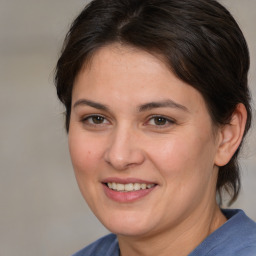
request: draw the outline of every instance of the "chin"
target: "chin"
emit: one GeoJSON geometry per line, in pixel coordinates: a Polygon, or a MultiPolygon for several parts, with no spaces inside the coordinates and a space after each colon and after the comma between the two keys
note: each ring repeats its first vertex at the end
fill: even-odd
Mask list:
{"type": "Polygon", "coordinates": [[[113,233],[117,235],[126,236],[140,237],[144,236],[149,233],[149,227],[138,227],[138,225],[128,226],[129,225],[126,225],[122,226],[118,226],[112,227],[114,226],[108,227],[107,228],[108,230],[113,233]]]}
{"type": "Polygon", "coordinates": [[[113,213],[112,217],[110,217],[107,221],[105,218],[101,219],[100,220],[103,225],[111,232],[118,235],[129,236],[142,236],[148,233],[151,228],[150,222],[149,224],[143,217],[138,219],[138,216],[128,216],[116,217],[113,213]]]}

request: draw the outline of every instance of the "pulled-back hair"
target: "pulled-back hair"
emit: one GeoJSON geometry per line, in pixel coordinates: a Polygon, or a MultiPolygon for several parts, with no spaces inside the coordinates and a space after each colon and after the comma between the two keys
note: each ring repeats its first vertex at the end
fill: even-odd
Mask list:
{"type": "MultiPolygon", "coordinates": [[[[214,0],[93,0],[74,21],[65,39],[61,55],[57,63],[55,80],[58,97],[65,106],[66,110],[66,129],[68,133],[70,119],[72,91],[74,80],[84,64],[90,59],[99,48],[115,42],[135,47],[153,54],[160,55],[177,77],[190,85],[200,92],[204,99],[213,122],[217,126],[228,124],[236,107],[240,103],[244,104],[247,111],[247,119],[244,136],[247,132],[251,123],[250,96],[247,83],[247,77],[249,66],[249,54],[246,42],[240,29],[233,17],[221,4],[214,0]]],[[[240,188],[240,178],[237,158],[241,144],[228,164],[219,168],[218,178],[216,188],[220,196],[223,189],[231,194],[231,203],[237,198],[240,188]]]]}

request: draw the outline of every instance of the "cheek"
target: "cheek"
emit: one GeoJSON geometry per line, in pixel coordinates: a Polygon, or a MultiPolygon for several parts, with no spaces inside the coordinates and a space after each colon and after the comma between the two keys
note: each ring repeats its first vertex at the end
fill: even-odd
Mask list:
{"type": "Polygon", "coordinates": [[[206,140],[202,140],[196,136],[192,137],[183,136],[172,140],[171,142],[163,144],[159,150],[160,153],[158,158],[155,158],[155,165],[159,171],[162,177],[163,188],[165,189],[165,193],[167,200],[170,200],[170,207],[176,206],[176,213],[181,214],[184,212],[189,212],[189,209],[193,209],[204,200],[206,196],[209,200],[214,199],[214,193],[215,189],[216,177],[213,167],[213,148],[211,143],[206,140]]]}
{"type": "Polygon", "coordinates": [[[214,154],[212,141],[207,137],[201,137],[196,134],[187,134],[183,133],[182,136],[174,136],[171,138],[162,141],[162,143],[158,143],[158,147],[152,147],[151,155],[154,160],[155,164],[162,173],[163,176],[177,182],[178,179],[180,183],[190,182],[194,179],[199,178],[197,179],[203,178],[204,175],[209,175],[212,170],[214,158],[214,154]]]}
{"type": "Polygon", "coordinates": [[[98,140],[90,139],[89,136],[84,136],[83,134],[71,130],[69,134],[69,149],[71,158],[75,173],[80,175],[81,174],[89,175],[91,173],[95,172],[96,164],[98,163],[102,153],[100,149],[102,148],[95,142],[98,140]]]}
{"type": "Polygon", "coordinates": [[[70,129],[69,136],[69,149],[74,171],[77,182],[80,190],[84,198],[90,207],[94,209],[93,195],[97,195],[97,188],[99,173],[99,169],[100,160],[102,153],[101,149],[102,145],[100,146],[96,139],[89,136],[85,136],[84,132],[79,130],[74,130],[70,129]]]}

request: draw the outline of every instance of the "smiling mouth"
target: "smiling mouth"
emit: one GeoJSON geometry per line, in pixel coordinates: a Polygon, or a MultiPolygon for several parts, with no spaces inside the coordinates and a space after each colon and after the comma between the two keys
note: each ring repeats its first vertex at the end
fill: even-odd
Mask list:
{"type": "Polygon", "coordinates": [[[105,185],[112,190],[120,192],[130,192],[135,191],[144,190],[152,188],[156,186],[156,184],[137,183],[131,183],[125,184],[113,182],[112,182],[105,183],[105,185]]]}

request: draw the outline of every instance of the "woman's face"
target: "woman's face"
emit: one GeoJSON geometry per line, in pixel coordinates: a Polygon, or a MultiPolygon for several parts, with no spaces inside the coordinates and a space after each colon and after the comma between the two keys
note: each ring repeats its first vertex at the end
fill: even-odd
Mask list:
{"type": "Polygon", "coordinates": [[[69,135],[69,145],[71,157],[77,181],[83,196],[94,213],[105,226],[113,232],[121,235],[144,236],[184,225],[188,225],[193,218],[202,214],[215,204],[215,190],[218,169],[215,165],[215,156],[218,149],[218,132],[213,136],[213,126],[204,101],[200,93],[177,78],[161,60],[143,51],[129,47],[113,44],[97,51],[90,63],[82,69],[75,81],[72,96],[72,104],[69,135]]]}

